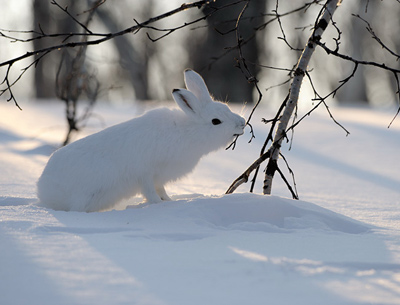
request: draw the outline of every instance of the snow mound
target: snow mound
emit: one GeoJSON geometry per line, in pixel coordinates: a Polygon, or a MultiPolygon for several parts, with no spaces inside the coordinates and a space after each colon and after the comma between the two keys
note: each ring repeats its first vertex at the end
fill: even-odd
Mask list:
{"type": "MultiPolygon", "coordinates": [[[[365,109],[335,108],[335,117],[351,129],[351,137],[345,137],[327,115],[315,114],[303,122],[290,153],[290,164],[296,171],[296,179],[302,198],[319,205],[273,196],[238,193],[222,196],[209,195],[223,193],[227,186],[259,153],[262,137],[257,137],[250,146],[242,136],[235,151],[220,151],[206,157],[192,175],[168,188],[175,201],[143,206],[139,196],[122,203],[117,210],[98,213],[67,212],[50,210],[36,205],[36,183],[53,149],[49,144],[58,142],[64,136],[62,128],[48,128],[60,124],[59,118],[62,114],[56,103],[27,103],[22,113],[11,104],[0,103],[0,111],[5,114],[0,122],[0,246],[0,304],[81,305],[164,304],[168,305],[275,304],[315,305],[400,304],[400,189],[398,153],[400,148],[398,119],[389,131],[386,126],[394,114],[365,109]],[[188,195],[189,191],[206,195],[188,195]],[[131,209],[125,209],[127,204],[133,205],[131,209]]],[[[131,108],[114,109],[107,105],[98,112],[109,125],[128,119],[139,111],[131,108]]],[[[277,179],[274,189],[274,195],[288,195],[286,185],[277,179]]],[[[260,118],[254,127],[265,130],[260,118]]],[[[262,189],[262,181],[258,181],[255,190],[262,189]]]]}
{"type": "MultiPolygon", "coordinates": [[[[233,194],[220,197],[202,197],[163,203],[154,205],[148,205],[134,211],[136,218],[144,221],[149,218],[163,218],[163,224],[181,222],[185,220],[200,225],[223,229],[249,231],[280,232],[290,232],[297,229],[312,229],[330,231],[337,231],[346,233],[357,234],[368,232],[371,227],[349,218],[308,202],[283,198],[276,196],[267,196],[252,194],[233,194]]],[[[129,206],[133,208],[137,206],[129,206]]]]}

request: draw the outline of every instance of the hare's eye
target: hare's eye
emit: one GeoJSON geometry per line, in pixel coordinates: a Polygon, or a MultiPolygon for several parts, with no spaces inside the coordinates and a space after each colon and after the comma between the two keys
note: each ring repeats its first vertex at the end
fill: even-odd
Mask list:
{"type": "Polygon", "coordinates": [[[215,118],[213,119],[212,120],[212,124],[214,125],[218,125],[222,123],[219,119],[215,118]]]}

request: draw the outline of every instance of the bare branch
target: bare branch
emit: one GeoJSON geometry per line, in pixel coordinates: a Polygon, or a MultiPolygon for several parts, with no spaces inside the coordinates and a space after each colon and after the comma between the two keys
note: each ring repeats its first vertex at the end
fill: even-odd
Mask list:
{"type": "MultiPolygon", "coordinates": [[[[279,120],[280,117],[282,112],[285,107],[289,97],[289,93],[282,103],[276,114],[274,118],[270,120],[267,120],[263,119],[263,123],[267,123],[272,122],[269,132],[260,152],[261,157],[264,153],[269,142],[269,141],[273,142],[273,134],[275,130],[276,124],[278,124],[279,120]]],[[[259,170],[259,167],[258,167],[251,182],[252,182],[250,188],[250,192],[253,192],[258,174],[259,170]]]]}
{"type": "Polygon", "coordinates": [[[398,54],[397,54],[388,47],[382,41],[375,33],[370,23],[357,14],[352,14],[352,16],[356,17],[363,21],[367,26],[366,28],[368,32],[372,35],[372,38],[378,42],[381,47],[387,51],[397,59],[395,60],[399,60],[400,59],[400,55],[398,54]]]}
{"type": "MultiPolygon", "coordinates": [[[[151,36],[147,33],[146,33],[148,38],[153,42],[156,42],[178,30],[199,22],[205,20],[219,10],[220,9],[213,8],[211,12],[205,15],[204,16],[189,22],[185,22],[183,25],[172,28],[159,28],[152,26],[143,26],[142,24],[141,28],[145,28],[150,29],[161,32],[166,32],[166,33],[155,39],[151,38],[151,36]]],[[[139,23],[134,19],[135,22],[139,25],[141,24],[139,23]]]]}
{"type": "MultiPolygon", "coordinates": [[[[400,85],[399,78],[398,74],[394,73],[393,72],[394,76],[395,80],[396,80],[397,88],[397,92],[396,92],[398,96],[399,102],[400,104],[400,85]]],[[[391,121],[388,126],[388,128],[390,128],[392,124],[399,114],[400,112],[400,106],[399,106],[397,111],[395,115],[391,121]]]]}
{"type": "Polygon", "coordinates": [[[263,162],[269,158],[271,154],[271,150],[269,150],[266,152],[250,165],[246,171],[239,177],[233,182],[226,192],[226,194],[230,194],[234,192],[240,185],[247,182],[250,175],[254,170],[260,166],[263,162]]]}
{"type": "MultiPolygon", "coordinates": [[[[326,44],[319,41],[317,41],[316,44],[321,47],[326,51],[326,53],[337,57],[342,59],[348,61],[355,63],[357,65],[372,66],[383,70],[390,71],[393,75],[398,89],[396,93],[398,96],[400,102],[400,84],[399,79],[400,69],[393,68],[388,66],[384,63],[381,64],[373,61],[367,61],[356,59],[352,57],[338,52],[338,50],[333,50],[326,46],[326,44]]],[[[390,122],[389,127],[390,127],[392,123],[397,116],[400,111],[400,106],[399,109],[396,114],[392,121],[390,122]]]]}
{"type": "Polygon", "coordinates": [[[0,37],[9,39],[11,43],[20,42],[24,43],[47,38],[54,38],[63,37],[65,42],[69,37],[106,37],[110,35],[109,33],[82,33],[78,32],[66,33],[55,33],[51,34],[45,33],[42,29],[40,23],[39,25],[40,32],[34,30],[26,31],[17,31],[2,29],[0,29],[0,37]],[[25,34],[31,37],[25,39],[12,36],[3,34],[5,33],[12,33],[25,34]]]}
{"type": "Polygon", "coordinates": [[[359,64],[359,65],[372,66],[385,70],[392,72],[397,74],[400,73],[400,69],[393,68],[388,66],[384,63],[381,64],[376,62],[370,61],[359,60],[347,55],[341,53],[340,54],[338,50],[333,50],[326,46],[326,44],[319,41],[314,42],[326,51],[327,54],[332,55],[339,58],[359,64]]]}
{"type": "Polygon", "coordinates": [[[281,17],[278,13],[278,8],[279,0],[277,0],[276,3],[276,7],[274,11],[273,11],[276,15],[277,20],[279,25],[280,30],[283,36],[284,37],[278,37],[278,39],[283,40],[286,44],[291,50],[300,51],[302,51],[302,49],[298,49],[291,46],[287,39],[285,32],[282,25],[281,18],[279,17],[281,17]]]}
{"type": "MultiPolygon", "coordinates": [[[[141,23],[137,23],[133,26],[114,33],[103,34],[93,33],[83,24],[78,21],[68,12],[67,8],[63,8],[54,0],[51,3],[60,8],[83,27],[87,33],[86,35],[80,33],[58,34],[47,35],[40,27],[40,32],[32,31],[26,31],[22,33],[33,33],[37,35],[35,38],[24,40],[19,39],[0,33],[0,37],[4,37],[16,41],[26,42],[35,39],[41,39],[47,37],[65,37],[64,41],[60,44],[53,45],[49,47],[29,52],[19,56],[0,63],[0,67],[7,67],[7,71],[4,79],[2,83],[6,85],[6,88],[0,91],[0,96],[6,92],[10,93],[10,98],[7,100],[13,100],[16,105],[18,105],[11,88],[31,66],[35,65],[39,61],[35,60],[27,66],[14,82],[9,81],[10,71],[14,63],[35,56],[42,54],[39,58],[41,59],[48,54],[56,50],[60,50],[69,48],[73,48],[86,46],[97,45],[120,36],[132,33],[137,33],[140,29],[145,28],[150,24],[191,8],[200,8],[210,4],[210,0],[203,0],[190,3],[184,3],[179,7],[165,13],[149,19],[146,21],[141,23]],[[64,42],[71,37],[80,37],[83,36],[88,38],[101,36],[92,40],[85,39],[81,41],[64,42]]],[[[9,31],[12,32],[19,32],[17,31],[9,31]]]]}
{"type": "MultiPolygon", "coordinates": [[[[100,44],[111,39],[130,33],[134,33],[150,24],[163,19],[180,12],[194,7],[198,8],[209,3],[207,0],[199,1],[187,4],[182,4],[179,8],[172,10],[168,12],[155,17],[151,18],[146,21],[142,23],[138,23],[135,25],[118,32],[106,34],[90,34],[93,35],[100,35],[105,37],[99,39],[86,41],[76,42],[72,42],[55,45],[50,47],[38,50],[32,51],[4,62],[0,63],[0,67],[9,65],[26,58],[33,56],[33,55],[66,48],[73,48],[81,46],[87,46],[100,44]]],[[[69,34],[74,36],[76,34],[69,34]]]]}
{"type": "Polygon", "coordinates": [[[90,13],[94,12],[97,8],[104,4],[107,0],[99,0],[101,1],[96,1],[98,2],[94,4],[90,9],[86,10],[79,14],[78,15],[78,16],[83,14],[90,13]]]}
{"type": "Polygon", "coordinates": [[[264,144],[261,150],[260,157],[256,160],[253,163],[245,172],[236,179],[228,189],[225,194],[233,193],[240,185],[247,182],[250,175],[255,169],[256,172],[252,181],[250,192],[252,192],[254,188],[255,181],[261,164],[270,157],[272,151],[271,147],[266,153],[265,150],[268,142],[273,140],[272,134],[273,134],[275,128],[275,124],[279,121],[279,117],[281,112],[284,108],[286,104],[288,97],[286,97],[281,106],[274,119],[270,120],[272,124],[270,131],[264,144]]]}
{"type": "MultiPolygon", "coordinates": [[[[268,26],[274,22],[278,20],[278,18],[288,17],[291,15],[304,10],[305,11],[314,4],[318,4],[324,0],[313,0],[302,5],[292,10],[280,14],[276,13],[270,14],[261,14],[261,16],[272,16],[272,18],[266,22],[264,22],[258,26],[254,28],[254,33],[249,36],[250,37],[244,38],[242,37],[240,46],[244,46],[256,37],[256,32],[264,30],[268,26]]],[[[210,69],[214,63],[218,61],[239,48],[236,44],[235,46],[226,48],[225,52],[224,52],[218,56],[214,56],[208,66],[208,69],[210,69]]],[[[237,23],[237,19],[233,20],[225,21],[224,23],[234,22],[237,23]]],[[[227,32],[229,33],[235,31],[235,28],[227,32]]],[[[233,3],[234,4],[245,1],[243,0],[233,3]]],[[[227,34],[223,33],[219,32],[221,34],[227,34]]],[[[242,17],[242,19],[247,19],[245,18],[242,17]]],[[[251,18],[250,16],[246,18],[251,18]]]]}
{"type": "MultiPolygon", "coordinates": [[[[236,35],[237,47],[239,55],[239,58],[236,59],[237,63],[236,67],[238,67],[244,75],[248,83],[252,83],[256,89],[258,93],[258,100],[255,105],[246,122],[247,125],[252,126],[249,124],[255,110],[261,102],[263,96],[260,89],[257,85],[258,81],[256,77],[250,70],[243,55],[242,46],[242,42],[243,40],[241,36],[239,31],[240,23],[244,13],[249,5],[249,1],[247,1],[241,11],[238,17],[235,28],[236,35]]],[[[254,131],[251,126],[251,138],[249,142],[251,142],[254,137],[255,139],[254,131]]],[[[238,138],[238,136],[228,148],[232,147],[234,149],[238,138]]]]}
{"type": "Polygon", "coordinates": [[[288,170],[292,177],[294,187],[292,187],[279,167],[277,167],[277,170],[280,175],[282,179],[285,183],[291,194],[293,199],[299,200],[298,192],[297,192],[295,180],[294,173],[290,167],[286,158],[280,153],[281,158],[283,159],[286,165],[288,170]]]}
{"type": "Polygon", "coordinates": [[[64,12],[73,20],[87,32],[87,33],[92,34],[92,33],[87,27],[87,26],[78,21],[68,10],[68,6],[67,6],[64,8],[59,5],[55,0],[53,0],[49,3],[56,6],[64,12]]]}

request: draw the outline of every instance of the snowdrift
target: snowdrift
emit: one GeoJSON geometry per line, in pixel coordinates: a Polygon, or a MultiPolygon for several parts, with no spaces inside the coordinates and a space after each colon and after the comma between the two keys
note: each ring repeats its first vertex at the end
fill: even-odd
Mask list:
{"type": "MultiPolygon", "coordinates": [[[[297,184],[302,201],[287,199],[287,189],[277,179],[273,196],[250,194],[243,188],[233,195],[222,195],[226,187],[257,155],[262,138],[255,138],[253,145],[239,144],[234,152],[221,151],[206,158],[192,175],[169,187],[174,201],[151,205],[141,204],[142,198],[133,198],[114,210],[98,213],[65,212],[46,209],[36,205],[35,183],[64,129],[55,127],[62,112],[48,105],[26,107],[22,113],[3,103],[0,108],[1,113],[7,113],[0,122],[0,304],[14,305],[25,304],[39,305],[62,304],[152,304],[184,305],[299,304],[400,304],[400,186],[398,154],[400,150],[400,129],[396,124],[388,131],[385,125],[392,115],[365,109],[335,109],[335,116],[353,132],[351,140],[338,134],[338,130],[327,116],[315,114],[299,126],[292,151],[286,155],[296,173],[297,184]]],[[[104,107],[99,109],[110,124],[132,117],[135,112],[104,107]]]]}
{"type": "MultiPolygon", "coordinates": [[[[344,232],[344,233],[357,234],[368,232],[371,228],[370,226],[333,212],[308,202],[289,199],[273,196],[265,196],[253,194],[232,194],[219,197],[209,197],[199,196],[199,198],[161,203],[156,206],[150,205],[145,207],[143,211],[137,212],[140,216],[134,215],[141,220],[147,221],[150,217],[169,217],[172,223],[179,222],[179,219],[186,219],[198,224],[201,223],[218,229],[271,232],[290,232],[296,229],[309,229],[344,232]]],[[[134,208],[137,206],[133,205],[128,207],[134,208]]]]}

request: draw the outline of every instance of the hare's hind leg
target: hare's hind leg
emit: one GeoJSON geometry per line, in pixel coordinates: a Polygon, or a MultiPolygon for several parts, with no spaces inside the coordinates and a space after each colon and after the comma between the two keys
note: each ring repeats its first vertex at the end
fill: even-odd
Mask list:
{"type": "Polygon", "coordinates": [[[170,197],[167,194],[165,190],[164,186],[160,185],[162,186],[156,186],[156,190],[157,194],[161,197],[161,200],[166,201],[172,201],[170,197]]]}

